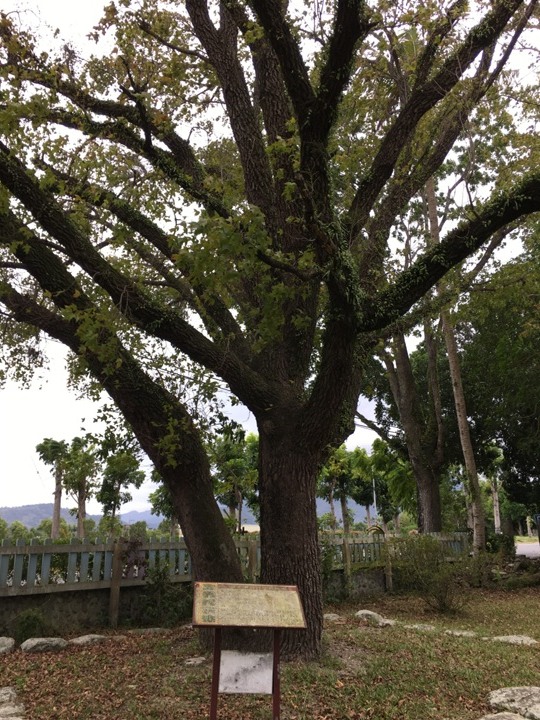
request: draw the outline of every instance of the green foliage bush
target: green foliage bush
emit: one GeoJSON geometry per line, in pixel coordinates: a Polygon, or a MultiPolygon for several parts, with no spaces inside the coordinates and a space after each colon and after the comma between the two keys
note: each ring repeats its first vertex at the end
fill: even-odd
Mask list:
{"type": "Polygon", "coordinates": [[[343,599],[340,592],[336,593],[336,589],[333,582],[334,567],[336,563],[336,546],[334,540],[335,536],[333,532],[320,532],[319,537],[320,558],[324,600],[327,602],[334,602],[343,599]]]}
{"type": "Polygon", "coordinates": [[[486,549],[488,553],[497,557],[497,559],[503,562],[509,562],[515,559],[516,551],[514,538],[510,535],[502,534],[488,533],[486,540],[486,549]]]}
{"type": "Polygon", "coordinates": [[[172,583],[170,577],[168,563],[160,563],[147,571],[144,595],[137,609],[132,615],[132,619],[137,625],[146,626],[172,627],[191,617],[193,600],[192,586],[188,583],[172,583]]]}
{"type": "Polygon", "coordinates": [[[394,590],[415,593],[421,597],[429,608],[445,613],[453,613],[462,609],[468,600],[472,568],[468,556],[453,552],[446,547],[434,536],[418,535],[405,538],[397,538],[387,543],[385,548],[386,558],[392,569],[394,590]]]}
{"type": "Polygon", "coordinates": [[[42,637],[46,637],[54,633],[54,629],[46,619],[41,611],[36,609],[27,609],[18,614],[14,622],[13,636],[17,644],[21,644],[30,638],[42,637]]]}

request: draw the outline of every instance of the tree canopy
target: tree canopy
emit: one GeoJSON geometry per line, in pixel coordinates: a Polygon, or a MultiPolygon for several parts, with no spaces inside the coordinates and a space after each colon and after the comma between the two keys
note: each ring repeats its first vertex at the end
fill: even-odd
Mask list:
{"type": "MultiPolygon", "coordinates": [[[[432,285],[501,230],[540,210],[540,176],[533,152],[517,157],[454,208],[454,223],[436,246],[426,248],[405,266],[393,261],[403,249],[400,218],[468,131],[468,120],[517,84],[506,67],[509,58],[536,22],[537,1],[499,0],[490,3],[338,0],[315,13],[313,3],[285,5],[277,0],[187,0],[182,6],[162,0],[110,2],[93,37],[107,40],[106,54],[87,59],[68,44],[45,51],[15,13],[0,18],[0,300],[14,342],[20,342],[19,323],[62,341],[73,353],[73,372],[108,392],[168,486],[200,579],[242,580],[240,565],[215,502],[203,437],[206,420],[200,404],[224,388],[252,411],[259,429],[259,489],[262,537],[262,580],[299,584],[309,624],[305,634],[285,635],[284,650],[316,656],[320,648],[322,609],[315,504],[317,470],[322,460],[351,433],[366,362],[378,336],[397,323],[410,323],[432,285]]],[[[512,94],[515,118],[527,115],[527,92],[512,94]]]]}

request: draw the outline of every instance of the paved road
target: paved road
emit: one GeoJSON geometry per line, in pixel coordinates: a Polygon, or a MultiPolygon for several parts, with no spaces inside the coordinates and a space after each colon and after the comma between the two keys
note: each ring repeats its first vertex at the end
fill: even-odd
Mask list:
{"type": "Polygon", "coordinates": [[[538,541],[531,543],[516,543],[516,555],[524,555],[531,558],[540,558],[540,544],[538,541]]]}

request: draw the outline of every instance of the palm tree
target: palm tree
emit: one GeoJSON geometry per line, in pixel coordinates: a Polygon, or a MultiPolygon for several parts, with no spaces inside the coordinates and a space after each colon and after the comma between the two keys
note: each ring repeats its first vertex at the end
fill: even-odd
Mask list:
{"type": "Polygon", "coordinates": [[[53,466],[55,483],[53,513],[51,531],[51,539],[58,539],[60,528],[61,499],[63,486],[63,478],[65,469],[63,463],[68,451],[68,444],[64,441],[58,441],[50,438],[46,438],[35,447],[40,458],[45,464],[53,466]]]}

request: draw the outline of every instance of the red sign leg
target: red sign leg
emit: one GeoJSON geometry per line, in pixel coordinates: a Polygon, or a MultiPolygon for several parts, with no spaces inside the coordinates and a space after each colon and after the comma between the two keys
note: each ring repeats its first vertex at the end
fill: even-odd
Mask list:
{"type": "Polygon", "coordinates": [[[220,665],[221,651],[221,627],[216,627],[214,631],[214,641],[213,664],[212,684],[211,691],[210,720],[217,720],[218,691],[219,689],[220,665]]]}
{"type": "Polygon", "coordinates": [[[280,629],[274,629],[273,667],[273,720],[280,720],[280,669],[279,665],[280,655],[280,651],[281,633],[280,629]]]}

